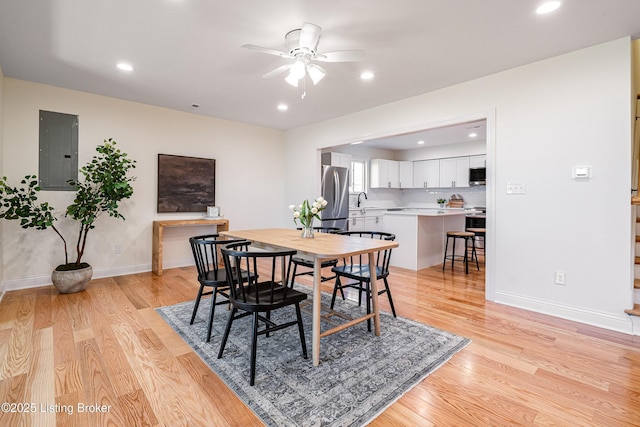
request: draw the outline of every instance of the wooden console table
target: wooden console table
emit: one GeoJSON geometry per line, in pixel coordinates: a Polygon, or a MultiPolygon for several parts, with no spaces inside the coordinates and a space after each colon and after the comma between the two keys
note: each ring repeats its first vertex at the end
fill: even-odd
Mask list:
{"type": "Polygon", "coordinates": [[[193,225],[217,225],[217,232],[228,231],[229,229],[229,219],[185,219],[183,220],[163,220],[153,221],[152,254],[152,272],[157,275],[162,275],[163,271],[163,266],[162,262],[163,258],[163,237],[164,227],[188,226],[193,225]]]}

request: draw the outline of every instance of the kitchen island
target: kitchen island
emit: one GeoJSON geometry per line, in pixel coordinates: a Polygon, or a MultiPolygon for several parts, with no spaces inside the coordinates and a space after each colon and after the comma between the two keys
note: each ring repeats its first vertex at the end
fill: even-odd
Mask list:
{"type": "MultiPolygon", "coordinates": [[[[463,209],[423,209],[404,209],[400,211],[387,211],[384,215],[384,230],[395,234],[399,247],[393,250],[390,265],[413,270],[418,270],[442,263],[444,254],[446,234],[447,231],[465,231],[465,217],[469,212],[463,209]]],[[[456,254],[464,254],[464,246],[459,244],[456,248],[456,254]]]]}

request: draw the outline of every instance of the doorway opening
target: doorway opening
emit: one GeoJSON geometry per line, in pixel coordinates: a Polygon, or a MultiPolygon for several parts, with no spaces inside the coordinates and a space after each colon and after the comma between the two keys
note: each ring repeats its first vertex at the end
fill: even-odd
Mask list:
{"type": "MultiPolygon", "coordinates": [[[[494,193],[495,171],[494,137],[495,133],[495,113],[491,111],[438,122],[434,122],[411,126],[392,132],[384,132],[364,138],[354,137],[352,143],[324,147],[320,153],[339,153],[350,158],[351,164],[366,168],[364,174],[359,171],[359,177],[364,175],[367,182],[363,185],[368,199],[359,198],[366,210],[370,207],[405,208],[437,207],[438,198],[450,201],[452,196],[461,196],[464,201],[463,209],[473,210],[475,226],[482,216],[486,231],[480,243],[484,247],[480,257],[484,259],[485,298],[492,301],[494,292],[493,279],[494,252],[492,243],[495,230],[494,193]],[[482,167],[486,169],[486,178],[485,185],[469,185],[465,183],[459,186],[446,183],[434,185],[427,184],[420,187],[418,182],[414,178],[410,184],[397,187],[383,187],[372,183],[371,164],[372,159],[390,160],[398,164],[409,162],[415,166],[420,162],[455,158],[460,157],[481,158],[482,167]]],[[[354,193],[350,195],[350,209],[357,209],[358,193],[354,193]]],[[[382,231],[390,231],[385,228],[382,219],[382,231]]]]}

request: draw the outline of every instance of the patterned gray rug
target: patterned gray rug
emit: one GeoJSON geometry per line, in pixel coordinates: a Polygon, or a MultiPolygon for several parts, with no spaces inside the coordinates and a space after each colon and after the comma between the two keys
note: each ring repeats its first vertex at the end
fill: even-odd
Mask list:
{"type": "MultiPolygon", "coordinates": [[[[321,366],[314,367],[311,360],[311,295],[302,309],[309,359],[302,358],[298,329],[294,326],[274,333],[268,338],[263,335],[258,337],[258,344],[255,387],[249,386],[249,365],[251,317],[235,320],[223,357],[217,360],[217,355],[229,312],[225,305],[217,306],[211,343],[204,342],[210,299],[203,299],[195,323],[189,326],[193,301],[156,309],[160,314],[230,388],[269,426],[359,426],[366,425],[400,397],[468,344],[470,340],[407,319],[393,318],[389,313],[381,312],[381,337],[367,331],[366,322],[321,339],[321,366]]],[[[352,313],[361,310],[354,302],[337,299],[335,310],[341,313],[352,313]]],[[[295,319],[294,308],[281,309],[278,318],[295,319]]],[[[323,294],[323,306],[329,306],[330,296],[323,294]]],[[[332,316],[331,321],[340,321],[340,317],[332,316]]],[[[308,289],[302,285],[296,289],[308,289]]]]}

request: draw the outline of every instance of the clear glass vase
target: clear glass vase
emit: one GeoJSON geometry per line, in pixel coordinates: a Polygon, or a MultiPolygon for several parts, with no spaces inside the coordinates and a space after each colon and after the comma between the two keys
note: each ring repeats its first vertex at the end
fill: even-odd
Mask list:
{"type": "Polygon", "coordinates": [[[301,237],[310,239],[314,238],[314,231],[312,227],[313,226],[303,226],[302,231],[301,237]]]}

